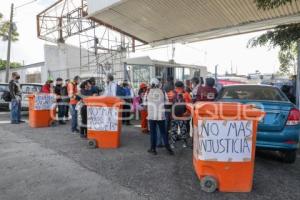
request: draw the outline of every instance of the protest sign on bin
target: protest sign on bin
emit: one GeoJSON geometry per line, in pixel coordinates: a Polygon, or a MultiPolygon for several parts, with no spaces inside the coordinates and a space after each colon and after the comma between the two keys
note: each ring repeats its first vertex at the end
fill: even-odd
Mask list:
{"type": "Polygon", "coordinates": [[[252,148],[253,126],[253,122],[246,120],[234,120],[230,121],[222,120],[198,120],[198,128],[196,136],[194,140],[196,147],[194,150],[194,157],[199,160],[206,161],[231,162],[250,162],[252,157],[252,148]]]}
{"type": "Polygon", "coordinates": [[[118,109],[113,107],[89,107],[88,105],[87,110],[87,120],[88,130],[97,131],[109,131],[114,132],[118,131],[118,109]]]}
{"type": "Polygon", "coordinates": [[[53,94],[46,94],[40,93],[42,94],[36,94],[34,100],[34,110],[52,110],[53,108],[53,106],[56,101],[56,96],[53,94]]]}

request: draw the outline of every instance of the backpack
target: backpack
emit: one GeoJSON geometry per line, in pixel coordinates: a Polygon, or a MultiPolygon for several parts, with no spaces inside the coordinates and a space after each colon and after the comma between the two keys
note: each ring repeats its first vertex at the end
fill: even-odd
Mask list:
{"type": "Polygon", "coordinates": [[[5,102],[10,102],[12,99],[12,97],[9,91],[4,91],[1,97],[5,102]]]}
{"type": "Polygon", "coordinates": [[[184,97],[183,98],[184,93],[182,93],[180,94],[175,91],[174,90],[175,96],[173,100],[173,107],[174,115],[177,117],[181,117],[187,112],[186,103],[184,97]]]}

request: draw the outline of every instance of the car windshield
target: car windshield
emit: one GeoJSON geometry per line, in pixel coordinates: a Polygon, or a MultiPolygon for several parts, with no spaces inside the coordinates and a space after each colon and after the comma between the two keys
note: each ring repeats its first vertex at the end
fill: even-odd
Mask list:
{"type": "Polygon", "coordinates": [[[0,92],[8,91],[8,86],[6,85],[0,85],[0,92]]]}
{"type": "Polygon", "coordinates": [[[43,86],[35,85],[22,85],[21,88],[22,92],[25,93],[30,94],[28,93],[33,93],[40,92],[42,87],[43,86]]]}
{"type": "Polygon", "coordinates": [[[288,101],[287,97],[278,89],[274,87],[260,86],[230,86],[232,87],[227,87],[223,88],[221,92],[220,91],[219,99],[229,99],[246,100],[250,100],[271,101],[288,101]]]}

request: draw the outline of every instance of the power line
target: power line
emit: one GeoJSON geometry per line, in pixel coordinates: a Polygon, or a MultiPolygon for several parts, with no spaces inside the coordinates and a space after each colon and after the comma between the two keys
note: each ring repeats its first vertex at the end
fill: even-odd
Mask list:
{"type": "Polygon", "coordinates": [[[14,8],[16,9],[20,8],[33,3],[37,1],[38,0],[35,0],[28,2],[14,8]]]}

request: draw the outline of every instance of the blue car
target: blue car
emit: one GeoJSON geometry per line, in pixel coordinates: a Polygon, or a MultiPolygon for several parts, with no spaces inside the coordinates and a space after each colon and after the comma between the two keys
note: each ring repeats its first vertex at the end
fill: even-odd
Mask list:
{"type": "Polygon", "coordinates": [[[266,116],[259,122],[257,136],[257,149],[264,149],[281,152],[280,153],[284,162],[293,163],[296,161],[297,154],[297,150],[299,146],[300,124],[300,113],[294,104],[290,102],[286,96],[282,91],[275,87],[263,85],[234,85],[223,87],[219,93],[217,101],[226,102],[237,102],[245,104],[252,104],[266,112],[266,116]]]}

